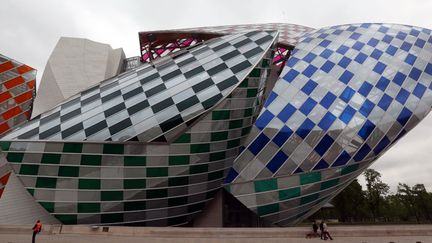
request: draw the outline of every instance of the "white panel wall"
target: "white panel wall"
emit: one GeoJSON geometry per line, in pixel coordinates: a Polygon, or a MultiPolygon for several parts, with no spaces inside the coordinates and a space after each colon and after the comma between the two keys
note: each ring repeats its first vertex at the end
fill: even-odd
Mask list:
{"type": "Polygon", "coordinates": [[[125,55],[122,49],[112,49],[110,45],[96,42],[90,40],[77,38],[61,37],[50,56],[45,68],[37,93],[34,103],[32,118],[44,112],[49,110],[69,97],[119,73],[121,69],[125,55]]]}
{"type": "Polygon", "coordinates": [[[45,209],[41,207],[27,191],[13,172],[12,173],[6,186],[5,190],[0,199],[0,225],[3,224],[11,225],[18,224],[34,224],[36,220],[40,219],[43,224],[59,224],[60,222],[48,213],[45,209]]]}

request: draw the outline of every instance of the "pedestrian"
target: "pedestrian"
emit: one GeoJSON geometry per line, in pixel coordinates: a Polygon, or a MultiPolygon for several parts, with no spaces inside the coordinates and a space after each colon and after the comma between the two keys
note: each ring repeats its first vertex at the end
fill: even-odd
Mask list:
{"type": "Polygon", "coordinates": [[[312,227],[315,238],[316,237],[319,235],[318,232],[318,226],[316,222],[317,221],[314,221],[312,227]]]}
{"type": "Polygon", "coordinates": [[[320,225],[319,223],[320,234],[320,238],[323,239],[325,238],[323,238],[324,236],[324,221],[321,221],[320,225]]]}
{"type": "Polygon", "coordinates": [[[315,220],[312,225],[312,232],[310,232],[306,234],[306,238],[313,238],[318,237],[321,235],[318,232],[318,226],[315,220]]]}
{"type": "Polygon", "coordinates": [[[42,222],[41,224],[40,220],[37,220],[36,224],[34,225],[32,229],[33,229],[32,243],[35,243],[36,237],[37,234],[41,232],[42,228],[42,222]]]}
{"type": "Polygon", "coordinates": [[[333,239],[329,233],[328,231],[328,227],[326,223],[324,221],[323,223],[323,228],[324,240],[331,239],[329,240],[333,240],[333,239]]]}

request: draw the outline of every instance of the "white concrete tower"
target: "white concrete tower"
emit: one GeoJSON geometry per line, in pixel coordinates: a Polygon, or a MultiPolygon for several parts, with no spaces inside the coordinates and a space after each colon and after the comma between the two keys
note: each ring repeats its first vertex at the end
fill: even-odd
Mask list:
{"type": "Polygon", "coordinates": [[[114,76],[121,72],[125,55],[122,48],[112,49],[110,45],[96,42],[86,39],[79,38],[61,37],[48,60],[40,83],[34,104],[32,118],[54,107],[66,99],[75,94],[106,79],[114,76]]]}

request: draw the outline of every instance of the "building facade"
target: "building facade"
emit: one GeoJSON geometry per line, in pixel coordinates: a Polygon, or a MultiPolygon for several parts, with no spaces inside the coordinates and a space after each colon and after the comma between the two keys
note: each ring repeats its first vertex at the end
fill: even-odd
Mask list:
{"type": "Polygon", "coordinates": [[[14,128],[26,122],[31,116],[33,100],[36,92],[36,70],[26,65],[9,58],[0,54],[0,83],[1,87],[0,94],[0,136],[2,136],[14,128]]]}
{"type": "Polygon", "coordinates": [[[126,71],[82,90],[0,139],[3,155],[32,200],[56,220],[66,224],[109,224],[159,226],[191,225],[205,217],[213,217],[207,212],[224,205],[235,208],[242,215],[251,214],[250,219],[266,226],[286,226],[301,222],[330,200],[428,114],[432,103],[432,39],[430,30],[409,26],[386,24],[358,24],[337,26],[315,30],[301,26],[285,24],[213,27],[140,33],[141,65],[128,65],[126,71]],[[222,190],[228,204],[209,207],[222,190]]]}
{"type": "MultiPolygon", "coordinates": [[[[36,97],[34,97],[26,103],[32,109],[27,113],[34,118],[42,113],[51,109],[71,96],[101,82],[101,81],[116,75],[123,71],[123,66],[124,54],[122,49],[112,49],[109,45],[79,38],[61,37],[52,52],[48,60],[38,88],[38,92],[36,97]]],[[[34,200],[27,192],[13,171],[9,168],[5,166],[4,170],[8,172],[8,188],[0,201],[0,211],[4,217],[0,218],[0,224],[4,223],[21,224],[30,224],[39,218],[47,223],[60,223],[54,217],[49,215],[47,211],[38,204],[34,200]]],[[[32,78],[33,86],[35,77],[32,78]]],[[[25,122],[30,116],[22,121],[25,122]]]]}
{"type": "MultiPolygon", "coordinates": [[[[0,54],[0,133],[0,137],[29,120],[32,112],[32,105],[36,90],[35,86],[36,84],[36,70],[26,65],[0,54]]],[[[0,157],[0,199],[11,174],[2,154],[0,157]]]]}

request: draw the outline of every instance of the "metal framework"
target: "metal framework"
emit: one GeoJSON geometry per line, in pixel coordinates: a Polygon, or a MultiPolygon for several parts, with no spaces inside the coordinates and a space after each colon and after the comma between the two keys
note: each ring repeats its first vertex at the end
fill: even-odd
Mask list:
{"type": "MultiPolygon", "coordinates": [[[[142,62],[151,62],[156,59],[170,54],[180,50],[186,48],[196,45],[202,42],[216,37],[223,36],[222,34],[199,32],[174,32],[169,31],[165,32],[139,32],[141,59],[142,62]]],[[[283,67],[290,55],[290,54],[294,47],[284,43],[279,42],[276,46],[273,64],[279,67],[283,67]]]]}
{"type": "Polygon", "coordinates": [[[139,35],[141,55],[141,62],[150,62],[157,58],[165,56],[169,54],[188,47],[193,46],[200,42],[221,36],[217,34],[193,33],[162,32],[140,32],[139,35]]]}

